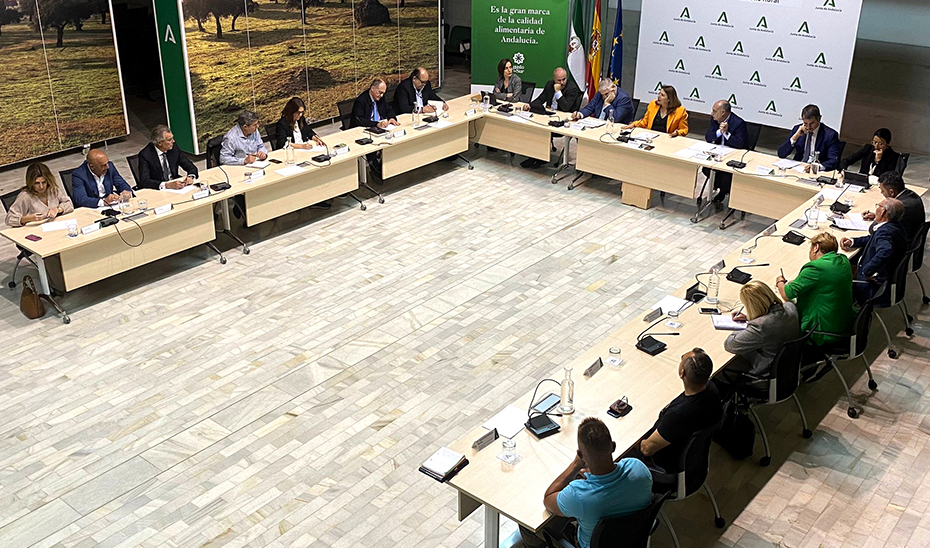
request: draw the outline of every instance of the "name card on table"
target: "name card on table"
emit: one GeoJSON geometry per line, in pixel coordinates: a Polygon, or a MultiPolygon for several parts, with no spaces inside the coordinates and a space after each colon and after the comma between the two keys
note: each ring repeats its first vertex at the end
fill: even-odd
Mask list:
{"type": "Polygon", "coordinates": [[[210,190],[208,189],[204,189],[193,193],[192,198],[192,200],[197,200],[205,198],[210,196],[210,190]]]}
{"type": "Polygon", "coordinates": [[[155,215],[157,216],[165,214],[173,210],[173,204],[169,203],[155,208],[154,211],[155,215]]]}
{"type": "Polygon", "coordinates": [[[465,115],[466,117],[475,115],[476,114],[476,110],[474,109],[469,109],[465,111],[465,115]]]}
{"type": "Polygon", "coordinates": [[[100,230],[100,225],[96,222],[95,222],[81,228],[81,232],[84,236],[100,230]]]}
{"type": "Polygon", "coordinates": [[[348,145],[342,143],[334,146],[331,150],[335,156],[346,154],[350,151],[348,145]]]}
{"type": "Polygon", "coordinates": [[[756,174],[761,175],[765,175],[769,176],[774,175],[775,171],[775,170],[769,167],[761,166],[757,166],[756,169],[756,174]]]}
{"type": "Polygon", "coordinates": [[[396,138],[400,138],[406,136],[406,132],[405,128],[400,130],[396,131],[393,133],[393,137],[396,138]]]}

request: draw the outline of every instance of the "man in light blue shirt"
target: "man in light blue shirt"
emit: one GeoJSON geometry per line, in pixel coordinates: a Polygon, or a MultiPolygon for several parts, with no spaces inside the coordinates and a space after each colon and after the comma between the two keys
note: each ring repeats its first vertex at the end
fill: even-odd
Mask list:
{"type": "Polygon", "coordinates": [[[236,125],[227,132],[224,136],[220,153],[220,165],[242,165],[249,164],[257,160],[265,160],[267,156],[267,151],[258,130],[259,124],[259,117],[253,111],[243,110],[238,116],[236,125]]]}
{"type": "MultiPolygon", "coordinates": [[[[574,518],[577,522],[577,545],[581,548],[589,548],[592,534],[598,522],[604,517],[628,514],[645,508],[651,503],[652,491],[652,476],[646,465],[637,459],[627,458],[615,463],[612,455],[616,448],[606,424],[594,417],[587,417],[578,427],[578,450],[574,460],[568,467],[548,488],[544,497],[544,505],[554,516],[545,527],[557,536],[565,527],[566,520],[557,518],[574,518]],[[583,479],[574,479],[580,475],[583,479]]],[[[536,535],[521,526],[521,535],[526,546],[530,547],[545,546],[540,532],[536,535]]]]}

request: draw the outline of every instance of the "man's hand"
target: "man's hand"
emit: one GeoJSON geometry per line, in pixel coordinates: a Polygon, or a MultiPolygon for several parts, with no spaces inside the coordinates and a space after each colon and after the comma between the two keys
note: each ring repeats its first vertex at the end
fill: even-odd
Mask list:
{"type": "Polygon", "coordinates": [[[571,115],[571,119],[574,121],[576,121],[582,118],[582,116],[580,112],[575,112],[571,115]]]}
{"type": "Polygon", "coordinates": [[[853,243],[851,239],[845,237],[841,239],[840,244],[841,249],[845,251],[849,251],[852,247],[853,243]]]}
{"type": "Polygon", "coordinates": [[[719,124],[719,130],[721,134],[726,135],[728,132],[728,122],[723,122],[719,124]]]}
{"type": "Polygon", "coordinates": [[[399,126],[400,124],[397,119],[393,118],[391,118],[388,125],[392,125],[399,126]]]}
{"type": "Polygon", "coordinates": [[[436,109],[431,105],[426,105],[422,107],[422,111],[420,112],[427,113],[435,113],[436,109]]]}
{"type": "Polygon", "coordinates": [[[120,198],[121,198],[127,201],[131,199],[133,194],[129,191],[122,191],[120,194],[120,198]]]}
{"type": "Polygon", "coordinates": [[[522,106],[522,110],[525,111],[529,111],[531,107],[530,106],[529,104],[525,104],[522,106]]]}
{"type": "Polygon", "coordinates": [[[867,211],[862,214],[862,219],[866,221],[874,221],[875,217],[875,213],[873,212],[867,211]]]}
{"type": "Polygon", "coordinates": [[[807,133],[803,125],[800,125],[798,129],[794,135],[792,139],[793,141],[797,141],[807,133]]]}
{"type": "Polygon", "coordinates": [[[804,172],[806,173],[810,173],[811,171],[811,166],[812,165],[808,164],[804,166],[804,172]]]}
{"type": "Polygon", "coordinates": [[[557,92],[561,91],[563,88],[564,87],[560,84],[554,84],[554,91],[557,92]]]}
{"type": "Polygon", "coordinates": [[[169,181],[165,183],[165,188],[168,189],[177,190],[182,189],[189,184],[186,179],[179,180],[169,181]]]}
{"type": "Polygon", "coordinates": [[[104,200],[105,204],[111,205],[112,204],[119,202],[120,196],[115,194],[111,194],[105,197],[104,200]]]}
{"type": "Polygon", "coordinates": [[[266,153],[262,151],[258,151],[256,154],[256,155],[259,160],[263,160],[267,159],[267,153],[266,153]]]}
{"type": "Polygon", "coordinates": [[[387,127],[389,125],[389,121],[387,120],[381,120],[377,123],[377,127],[382,128],[382,129],[387,127]]]}

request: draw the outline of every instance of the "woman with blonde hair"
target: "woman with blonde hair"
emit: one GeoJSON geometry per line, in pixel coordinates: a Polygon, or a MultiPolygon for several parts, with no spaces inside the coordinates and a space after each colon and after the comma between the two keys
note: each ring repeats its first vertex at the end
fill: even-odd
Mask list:
{"type": "Polygon", "coordinates": [[[56,182],[54,177],[48,167],[42,163],[33,163],[26,168],[26,186],[19,194],[7,213],[6,222],[10,227],[19,227],[32,222],[48,220],[52,220],[58,216],[72,212],[74,208],[71,200],[56,182]]]}
{"type": "Polygon", "coordinates": [[[740,360],[727,366],[727,370],[732,373],[749,372],[753,375],[763,377],[767,375],[778,351],[784,343],[799,338],[800,332],[798,313],[793,302],[782,303],[768,285],[756,279],[745,284],[740,290],[740,300],[744,306],[744,313],[733,311],[734,319],[747,321],[746,329],[732,333],[726,340],[724,346],[727,351],[737,355],[740,360]]]}

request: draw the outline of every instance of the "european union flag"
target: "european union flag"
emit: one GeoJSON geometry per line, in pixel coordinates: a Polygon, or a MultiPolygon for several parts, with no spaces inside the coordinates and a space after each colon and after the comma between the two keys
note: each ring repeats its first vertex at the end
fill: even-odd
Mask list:
{"type": "Polygon", "coordinates": [[[622,42],[623,38],[622,23],[622,0],[618,0],[616,21],[613,36],[609,76],[617,86],[620,86],[622,75],[622,42]]]}

